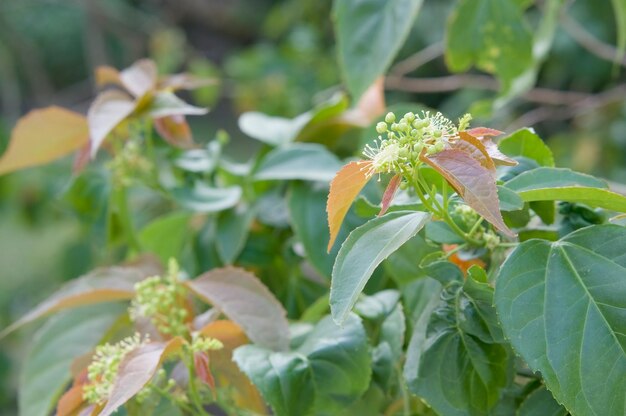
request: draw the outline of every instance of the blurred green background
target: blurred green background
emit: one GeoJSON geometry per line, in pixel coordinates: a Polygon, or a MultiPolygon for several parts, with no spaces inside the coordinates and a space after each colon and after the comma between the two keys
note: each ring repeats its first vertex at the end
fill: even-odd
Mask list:
{"type": "MultiPolygon", "coordinates": [[[[197,141],[208,141],[220,127],[230,133],[234,142],[229,148],[235,158],[243,159],[257,148],[255,141],[246,138],[237,128],[237,116],[245,111],[254,110],[289,118],[308,110],[321,97],[341,87],[341,78],[336,59],[329,0],[5,0],[0,2],[0,154],[7,145],[12,125],[29,109],[54,104],[85,112],[94,94],[93,69],[104,64],[122,68],[147,55],[156,61],[162,74],[184,70],[200,75],[219,78],[219,86],[202,89],[185,98],[213,110],[205,117],[191,119],[197,141]]],[[[578,0],[569,3],[562,16],[552,49],[541,69],[534,99],[518,99],[492,114],[481,113],[486,125],[508,131],[530,124],[553,146],[558,163],[580,171],[593,173],[618,183],[626,183],[626,78],[623,66],[597,56],[600,49],[608,47],[605,54],[611,56],[617,33],[610,1],[578,0]]],[[[64,194],[71,180],[71,160],[67,159],[47,166],[0,177],[0,328],[4,328],[67,279],[73,278],[108,259],[99,249],[97,231],[81,223],[64,194]]],[[[408,39],[390,73],[417,79],[451,76],[443,60],[441,44],[448,15],[457,1],[426,0],[408,39]],[[426,48],[424,64],[415,69],[415,53],[426,48]]],[[[425,90],[390,81],[386,92],[387,103],[414,102],[431,106],[454,118],[469,110],[481,115],[480,100],[496,96],[496,91],[461,82],[459,89],[448,86],[459,79],[449,77],[437,91],[416,93],[409,90],[425,90]]],[[[32,326],[0,342],[0,415],[15,415],[16,376],[21,356],[33,333],[32,326]]],[[[531,23],[539,18],[541,1],[525,12],[531,23]]]]}

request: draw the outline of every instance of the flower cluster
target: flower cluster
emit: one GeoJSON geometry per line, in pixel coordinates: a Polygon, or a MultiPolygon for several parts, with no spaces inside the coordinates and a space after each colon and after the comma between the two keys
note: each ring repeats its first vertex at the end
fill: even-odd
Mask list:
{"type": "MultiPolygon", "coordinates": [[[[470,236],[470,237],[482,243],[485,248],[492,250],[496,248],[501,242],[500,237],[490,228],[477,227],[470,236]]],[[[477,212],[467,205],[463,204],[459,204],[454,207],[454,213],[455,217],[460,219],[466,227],[472,227],[480,218],[477,212]]]]}
{"type": "Polygon", "coordinates": [[[172,259],[169,264],[168,276],[164,277],[157,276],[148,278],[135,285],[135,296],[131,304],[130,313],[133,320],[143,317],[150,318],[151,322],[161,334],[175,336],[187,336],[189,331],[187,324],[189,313],[186,307],[186,301],[187,289],[178,281],[179,269],[177,262],[172,259]]]}
{"type": "Polygon", "coordinates": [[[124,339],[115,344],[106,344],[98,346],[95,351],[92,361],[87,370],[89,382],[83,386],[83,396],[85,400],[92,404],[100,404],[106,401],[109,397],[115,382],[121,362],[128,353],[149,342],[148,338],[143,338],[138,334],[124,339]]]}
{"type": "Polygon", "coordinates": [[[362,154],[372,162],[367,169],[367,175],[371,176],[376,173],[404,173],[420,163],[419,158],[423,152],[428,155],[432,155],[442,151],[453,141],[458,138],[458,131],[468,128],[471,117],[468,113],[459,120],[459,125],[455,126],[452,122],[440,113],[432,115],[427,110],[418,115],[411,112],[406,113],[402,118],[396,121],[396,115],[390,111],[386,116],[384,121],[379,122],[376,126],[376,130],[379,134],[373,145],[367,145],[362,154]]]}
{"type": "Polygon", "coordinates": [[[218,350],[224,347],[223,343],[217,339],[205,336],[200,333],[193,333],[190,348],[192,352],[206,352],[212,350],[218,350]]]}
{"type": "Polygon", "coordinates": [[[113,172],[113,181],[116,187],[128,187],[136,183],[141,180],[145,180],[149,178],[154,167],[151,161],[143,155],[143,151],[139,143],[135,140],[129,140],[124,144],[122,149],[112,160],[107,163],[107,167],[113,172]]]}

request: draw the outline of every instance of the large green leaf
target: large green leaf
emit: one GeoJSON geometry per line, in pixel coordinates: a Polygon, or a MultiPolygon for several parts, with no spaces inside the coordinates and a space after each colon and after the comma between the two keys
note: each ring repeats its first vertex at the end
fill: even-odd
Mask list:
{"type": "Polygon", "coordinates": [[[598,207],[621,212],[626,212],[626,196],[609,191],[606,182],[591,176],[575,172],[568,169],[554,168],[547,168],[543,167],[524,172],[506,183],[506,187],[514,191],[525,201],[563,201],[584,203],[593,207],[598,207]]]}
{"type": "Polygon", "coordinates": [[[446,45],[446,60],[449,68],[453,71],[458,72],[467,71],[473,65],[482,70],[496,75],[502,82],[502,87],[504,91],[508,90],[512,81],[526,70],[532,63],[532,35],[524,20],[522,12],[514,0],[462,0],[450,19],[447,30],[446,45]]]}
{"type": "Polygon", "coordinates": [[[581,229],[556,242],[529,240],[519,245],[503,265],[496,282],[495,304],[506,336],[533,371],[540,371],[548,388],[560,402],[574,415],[620,415],[626,412],[626,296],[626,228],[614,225],[599,225],[581,229]]]}
{"type": "Polygon", "coordinates": [[[503,343],[502,335],[499,330],[495,310],[492,306],[493,289],[486,284],[478,282],[469,276],[463,284],[455,281],[447,285],[442,293],[441,300],[432,313],[426,307],[415,325],[413,337],[410,344],[405,369],[405,375],[410,389],[433,407],[437,413],[448,416],[485,415],[496,405],[504,389],[512,380],[512,355],[503,343]]]}
{"type": "Polygon", "coordinates": [[[498,145],[499,150],[505,154],[512,157],[519,156],[525,157],[536,161],[541,166],[554,167],[554,159],[551,151],[539,136],[531,129],[526,128],[517,131],[500,141],[498,145]]]}
{"type": "Polygon", "coordinates": [[[271,406],[276,416],[338,414],[366,391],[370,380],[370,357],[366,334],[360,319],[352,313],[339,328],[328,316],[319,322],[297,349],[287,352],[273,352],[255,345],[246,345],[235,350],[234,360],[253,382],[271,406]]]}
{"type": "Polygon", "coordinates": [[[277,148],[267,154],[259,166],[254,175],[255,180],[291,180],[295,179],[330,182],[342,165],[339,159],[322,145],[311,143],[295,143],[288,146],[277,148]]]}
{"type": "Polygon", "coordinates": [[[331,313],[336,322],[340,323],[347,317],[363,288],[379,264],[411,238],[416,235],[431,216],[423,212],[399,211],[389,213],[381,217],[376,218],[355,229],[341,246],[333,267],[330,299],[331,313]]]}
{"type": "Polygon", "coordinates": [[[301,129],[308,123],[311,118],[311,113],[305,113],[293,119],[289,119],[280,117],[274,117],[258,112],[248,112],[241,115],[238,121],[239,128],[246,134],[253,138],[273,146],[278,146],[286,144],[293,141],[301,129]]]}
{"type": "Polygon", "coordinates": [[[222,188],[214,188],[198,181],[193,187],[185,187],[175,188],[170,191],[173,198],[182,206],[192,211],[208,213],[211,212],[218,212],[235,206],[240,200],[242,193],[242,189],[238,186],[234,186],[222,188]]]}
{"type": "Polygon", "coordinates": [[[251,224],[255,216],[255,209],[245,205],[240,205],[219,214],[217,221],[216,234],[216,249],[222,261],[226,264],[233,264],[243,249],[249,233],[251,224]]]}
{"type": "Polygon", "coordinates": [[[526,397],[519,407],[517,414],[519,416],[567,416],[568,414],[567,410],[557,402],[555,400],[550,392],[543,386],[542,386],[526,397]]]}
{"type": "Polygon", "coordinates": [[[56,401],[63,392],[71,377],[70,367],[74,359],[86,354],[94,348],[103,337],[106,332],[125,310],[125,304],[116,303],[89,306],[63,312],[49,320],[37,333],[32,342],[21,374],[18,400],[20,416],[48,416],[54,408],[56,401]]]}
{"type": "Polygon", "coordinates": [[[191,217],[189,213],[174,212],[170,214],[160,217],[151,222],[142,229],[138,236],[143,251],[156,254],[163,263],[166,265],[170,258],[178,258],[183,246],[190,236],[190,231],[189,222],[191,217]]]}
{"type": "Polygon", "coordinates": [[[421,5],[423,0],[334,0],[333,14],[338,46],[339,62],[348,88],[354,99],[358,99],[375,80],[379,76],[385,72],[407,37],[421,5]]]}

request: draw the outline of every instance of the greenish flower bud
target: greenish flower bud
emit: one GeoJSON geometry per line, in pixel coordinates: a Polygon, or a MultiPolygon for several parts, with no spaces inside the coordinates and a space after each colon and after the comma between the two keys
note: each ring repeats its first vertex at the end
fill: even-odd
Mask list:
{"type": "Polygon", "coordinates": [[[433,145],[426,145],[426,152],[428,155],[432,155],[438,152],[435,146],[433,145]]]}
{"type": "Polygon", "coordinates": [[[415,114],[411,112],[409,112],[405,114],[404,117],[408,123],[412,123],[415,119],[415,114]]]}
{"type": "Polygon", "coordinates": [[[385,122],[388,123],[394,123],[396,119],[396,117],[394,113],[390,112],[385,116],[385,122]]]}
{"type": "Polygon", "coordinates": [[[405,122],[400,122],[398,125],[398,130],[403,132],[408,130],[409,127],[407,123],[405,122]]]}
{"type": "Polygon", "coordinates": [[[434,147],[437,152],[441,152],[445,147],[445,145],[443,141],[439,141],[435,143],[434,147]]]}
{"type": "Polygon", "coordinates": [[[391,130],[396,131],[398,131],[398,124],[396,123],[392,123],[391,126],[391,130]]]}
{"type": "Polygon", "coordinates": [[[388,126],[385,122],[379,122],[378,124],[377,122],[376,129],[377,133],[382,134],[386,132],[387,132],[388,126]]]}
{"type": "Polygon", "coordinates": [[[433,133],[433,135],[435,138],[439,138],[442,137],[443,132],[439,130],[435,130],[433,133]]]}
{"type": "Polygon", "coordinates": [[[410,133],[412,137],[413,136],[414,137],[418,135],[418,133],[419,133],[417,129],[412,129],[410,133]]]}

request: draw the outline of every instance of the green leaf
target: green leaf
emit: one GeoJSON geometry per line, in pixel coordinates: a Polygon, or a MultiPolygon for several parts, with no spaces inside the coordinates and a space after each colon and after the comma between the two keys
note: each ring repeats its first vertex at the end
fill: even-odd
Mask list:
{"type": "Polygon", "coordinates": [[[231,209],[221,212],[217,220],[216,239],[216,249],[222,261],[226,264],[232,264],[237,258],[243,249],[250,230],[250,226],[254,219],[256,211],[252,208],[244,205],[239,205],[231,209]]]}
{"type": "Polygon", "coordinates": [[[297,349],[289,352],[273,352],[255,345],[246,345],[235,350],[233,359],[258,388],[277,416],[332,414],[338,414],[362,395],[366,390],[370,382],[371,361],[366,334],[360,319],[351,313],[340,328],[328,316],[319,322],[297,349]]]}
{"type": "Polygon", "coordinates": [[[615,58],[616,66],[618,62],[622,61],[626,51],[626,3],[620,0],[612,0],[612,3],[614,11],[617,29],[617,50],[615,58]]]}
{"type": "Polygon", "coordinates": [[[532,64],[532,35],[524,19],[522,12],[514,0],[463,0],[451,16],[448,24],[446,36],[446,61],[450,69],[455,72],[465,72],[473,65],[482,70],[496,75],[502,82],[502,88],[505,92],[510,88],[512,81],[532,64]]]}
{"type": "Polygon", "coordinates": [[[526,241],[516,248],[503,265],[496,281],[495,303],[505,335],[533,371],[540,371],[549,390],[573,415],[601,415],[624,414],[626,410],[626,344],[624,336],[626,330],[626,282],[624,278],[626,267],[626,228],[614,225],[599,225],[581,229],[556,242],[537,240],[526,241]]]}
{"type": "Polygon", "coordinates": [[[568,411],[555,400],[550,392],[543,386],[542,386],[527,396],[518,409],[517,416],[568,416],[568,411]]]}
{"type": "Polygon", "coordinates": [[[208,109],[193,106],[185,102],[172,93],[163,91],[155,94],[147,110],[153,118],[158,118],[177,115],[203,115],[207,113],[208,109]]]}
{"type": "Polygon", "coordinates": [[[426,224],[425,231],[426,238],[436,243],[443,244],[459,244],[464,242],[464,239],[457,234],[452,229],[448,224],[443,221],[433,221],[426,224]]]}
{"type": "MultiPolygon", "coordinates": [[[[383,263],[386,271],[391,275],[398,284],[403,284],[409,282],[426,275],[425,271],[420,267],[420,263],[423,258],[429,254],[437,250],[435,246],[428,244],[419,234],[410,239],[403,245],[386,259],[383,263]]],[[[434,222],[430,222],[425,225],[427,229],[434,222]]]]}
{"type": "Polygon", "coordinates": [[[299,132],[309,121],[311,117],[311,113],[305,113],[293,119],[289,119],[280,117],[274,117],[258,112],[248,112],[243,114],[239,117],[238,124],[242,132],[255,139],[270,145],[275,146],[284,145],[293,141],[299,132]]]}
{"type": "Polygon", "coordinates": [[[295,179],[328,182],[330,182],[342,165],[340,160],[323,146],[318,144],[310,143],[297,143],[275,149],[267,154],[259,166],[253,177],[257,180],[293,180],[295,179]]]}
{"type": "Polygon", "coordinates": [[[139,241],[143,251],[157,255],[163,264],[167,264],[170,258],[178,258],[182,250],[185,243],[190,236],[190,230],[189,223],[191,216],[187,213],[176,212],[157,218],[142,229],[138,236],[139,241]]]}
{"type": "Polygon", "coordinates": [[[333,269],[330,297],[331,312],[334,320],[339,323],[346,319],[352,307],[376,268],[382,261],[399,248],[419,231],[430,218],[429,214],[422,212],[400,211],[389,213],[381,217],[376,218],[357,228],[350,234],[339,250],[333,269]]]}
{"type": "Polygon", "coordinates": [[[63,392],[67,384],[71,379],[70,366],[75,359],[88,353],[102,340],[103,336],[125,310],[127,305],[117,303],[112,304],[94,305],[60,313],[48,321],[37,333],[31,343],[20,378],[20,385],[18,399],[20,416],[48,416],[54,408],[57,400],[63,392]]]}
{"type": "Polygon", "coordinates": [[[236,205],[239,201],[242,195],[242,189],[238,186],[234,186],[222,188],[214,188],[197,181],[193,188],[185,187],[171,189],[170,193],[174,200],[178,202],[183,207],[195,212],[201,212],[205,213],[222,211],[236,205]]]}
{"type": "Polygon", "coordinates": [[[507,182],[505,186],[514,191],[525,201],[563,201],[584,203],[593,207],[598,207],[620,212],[626,212],[626,196],[609,191],[606,182],[591,176],[575,172],[568,169],[554,168],[537,168],[523,173],[507,182]]]}
{"type": "Polygon", "coordinates": [[[496,405],[504,388],[508,386],[512,379],[512,356],[505,345],[497,342],[502,341],[501,336],[497,331],[497,321],[494,309],[491,305],[493,290],[488,285],[468,279],[463,287],[458,281],[447,285],[442,294],[440,303],[431,314],[422,314],[414,330],[414,335],[409,348],[405,373],[410,390],[425,400],[437,413],[448,416],[485,415],[496,405]]]}
{"type": "Polygon", "coordinates": [[[352,97],[356,101],[376,79],[386,71],[408,35],[412,25],[422,4],[422,0],[335,0],[333,7],[333,15],[337,40],[340,66],[349,91],[352,97]]]}
{"type": "Polygon", "coordinates": [[[498,145],[501,152],[511,157],[520,156],[535,160],[540,166],[555,167],[554,159],[550,149],[532,129],[525,128],[517,131],[500,141],[498,145]]]}
{"type": "Polygon", "coordinates": [[[503,186],[497,186],[498,192],[498,197],[500,205],[500,210],[509,212],[512,211],[517,211],[523,209],[524,205],[524,201],[515,192],[508,188],[503,186]]]}

